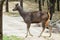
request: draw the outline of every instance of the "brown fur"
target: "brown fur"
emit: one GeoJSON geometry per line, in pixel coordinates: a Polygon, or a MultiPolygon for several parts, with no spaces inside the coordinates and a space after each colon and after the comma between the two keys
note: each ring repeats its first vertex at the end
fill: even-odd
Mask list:
{"type": "Polygon", "coordinates": [[[50,35],[51,37],[51,32],[52,28],[50,27],[49,26],[50,14],[51,13],[39,11],[29,12],[25,12],[21,7],[21,5],[20,7],[17,3],[15,7],[13,10],[14,11],[18,10],[19,14],[21,15],[24,20],[24,21],[27,25],[27,31],[26,38],[28,35],[28,31],[31,36],[32,36],[32,35],[29,30],[31,23],[38,23],[42,22],[42,27],[43,29],[39,36],[39,38],[44,31],[46,26],[48,26],[48,27],[50,31],[50,35]]]}
{"type": "Polygon", "coordinates": [[[49,26],[50,18],[50,13],[48,11],[48,17],[49,15],[48,19],[45,24],[45,27],[49,26]]]}

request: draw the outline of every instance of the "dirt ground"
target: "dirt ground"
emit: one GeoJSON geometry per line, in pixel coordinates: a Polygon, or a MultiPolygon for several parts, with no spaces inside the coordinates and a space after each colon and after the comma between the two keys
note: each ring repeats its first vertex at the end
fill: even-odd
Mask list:
{"type": "MultiPolygon", "coordinates": [[[[24,40],[60,40],[60,34],[59,31],[56,28],[53,28],[53,30],[54,32],[52,32],[52,36],[50,38],[48,37],[49,36],[49,32],[45,32],[50,30],[46,29],[40,38],[38,36],[40,33],[42,29],[42,27],[38,27],[38,25],[34,23],[34,24],[31,25],[30,31],[35,36],[31,37],[31,36],[28,36],[27,38],[24,38],[26,34],[26,24],[23,22],[23,20],[21,16],[20,17],[17,11],[16,12],[14,12],[12,10],[15,5],[15,4],[20,2],[11,2],[9,3],[9,10],[10,12],[8,13],[5,12],[5,8],[4,8],[4,13],[3,13],[3,33],[4,35],[8,35],[9,37],[10,35],[15,35],[19,37],[23,37],[24,38],[24,40]],[[9,14],[9,13],[17,13],[16,15],[15,14],[9,14]],[[18,14],[18,16],[16,16],[18,14]],[[11,6],[11,5],[13,5],[11,6]]],[[[24,2],[24,10],[26,11],[27,9],[28,11],[33,11],[33,10],[35,11],[35,10],[38,10],[37,8],[38,8],[38,6],[37,7],[35,3],[31,5],[27,4],[28,2],[24,2]],[[37,8],[33,8],[33,6],[36,6],[37,8]],[[32,8],[28,8],[28,7],[32,7],[32,8]],[[34,9],[36,9],[34,10],[34,9]],[[33,9],[32,8],[33,8],[33,9]]],[[[38,5],[38,4],[37,4],[38,5]]],[[[5,7],[5,6],[4,6],[5,7]]],[[[60,13],[60,12],[59,12],[60,13]]],[[[60,24],[59,25],[60,25],[60,24]]]]}

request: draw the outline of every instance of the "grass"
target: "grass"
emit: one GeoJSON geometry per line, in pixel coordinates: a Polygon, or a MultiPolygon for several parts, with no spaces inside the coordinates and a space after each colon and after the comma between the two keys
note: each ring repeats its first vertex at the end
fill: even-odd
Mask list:
{"type": "Polygon", "coordinates": [[[16,36],[10,35],[12,36],[3,35],[3,40],[24,40],[24,38],[19,38],[16,36]]]}

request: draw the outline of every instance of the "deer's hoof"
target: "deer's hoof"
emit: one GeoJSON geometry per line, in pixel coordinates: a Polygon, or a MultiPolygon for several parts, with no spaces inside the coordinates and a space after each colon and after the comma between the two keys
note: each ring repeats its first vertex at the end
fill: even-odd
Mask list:
{"type": "Polygon", "coordinates": [[[37,36],[40,37],[42,36],[37,36]]]}
{"type": "Polygon", "coordinates": [[[41,37],[41,35],[37,36],[40,37],[41,37]]]}
{"type": "Polygon", "coordinates": [[[33,36],[32,33],[30,36],[34,37],[33,36]]]}
{"type": "Polygon", "coordinates": [[[24,37],[27,38],[27,35],[24,37]]]}
{"type": "Polygon", "coordinates": [[[48,36],[51,37],[51,36],[52,35],[48,36]]]}

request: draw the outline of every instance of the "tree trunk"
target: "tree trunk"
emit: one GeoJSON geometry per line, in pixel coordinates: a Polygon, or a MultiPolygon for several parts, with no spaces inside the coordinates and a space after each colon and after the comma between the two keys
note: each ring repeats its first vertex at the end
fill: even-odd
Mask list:
{"type": "Polygon", "coordinates": [[[2,16],[3,6],[4,0],[0,0],[0,40],[2,40],[2,16]]]}
{"type": "Polygon", "coordinates": [[[20,0],[20,5],[23,9],[23,0],[20,0]]]}
{"type": "Polygon", "coordinates": [[[48,2],[50,13],[51,17],[50,15],[50,20],[52,20],[53,13],[55,12],[55,4],[56,0],[49,0],[48,2]]]}
{"type": "Polygon", "coordinates": [[[41,0],[39,0],[39,11],[42,11],[41,2],[41,0]]]}
{"type": "Polygon", "coordinates": [[[57,0],[57,11],[59,11],[59,0],[57,0]]]}
{"type": "Polygon", "coordinates": [[[6,12],[9,12],[8,0],[6,0],[6,12]]]}
{"type": "Polygon", "coordinates": [[[44,7],[44,1],[46,0],[42,0],[42,4],[44,7]]]}
{"type": "Polygon", "coordinates": [[[37,2],[37,0],[34,1],[37,2]]]}

